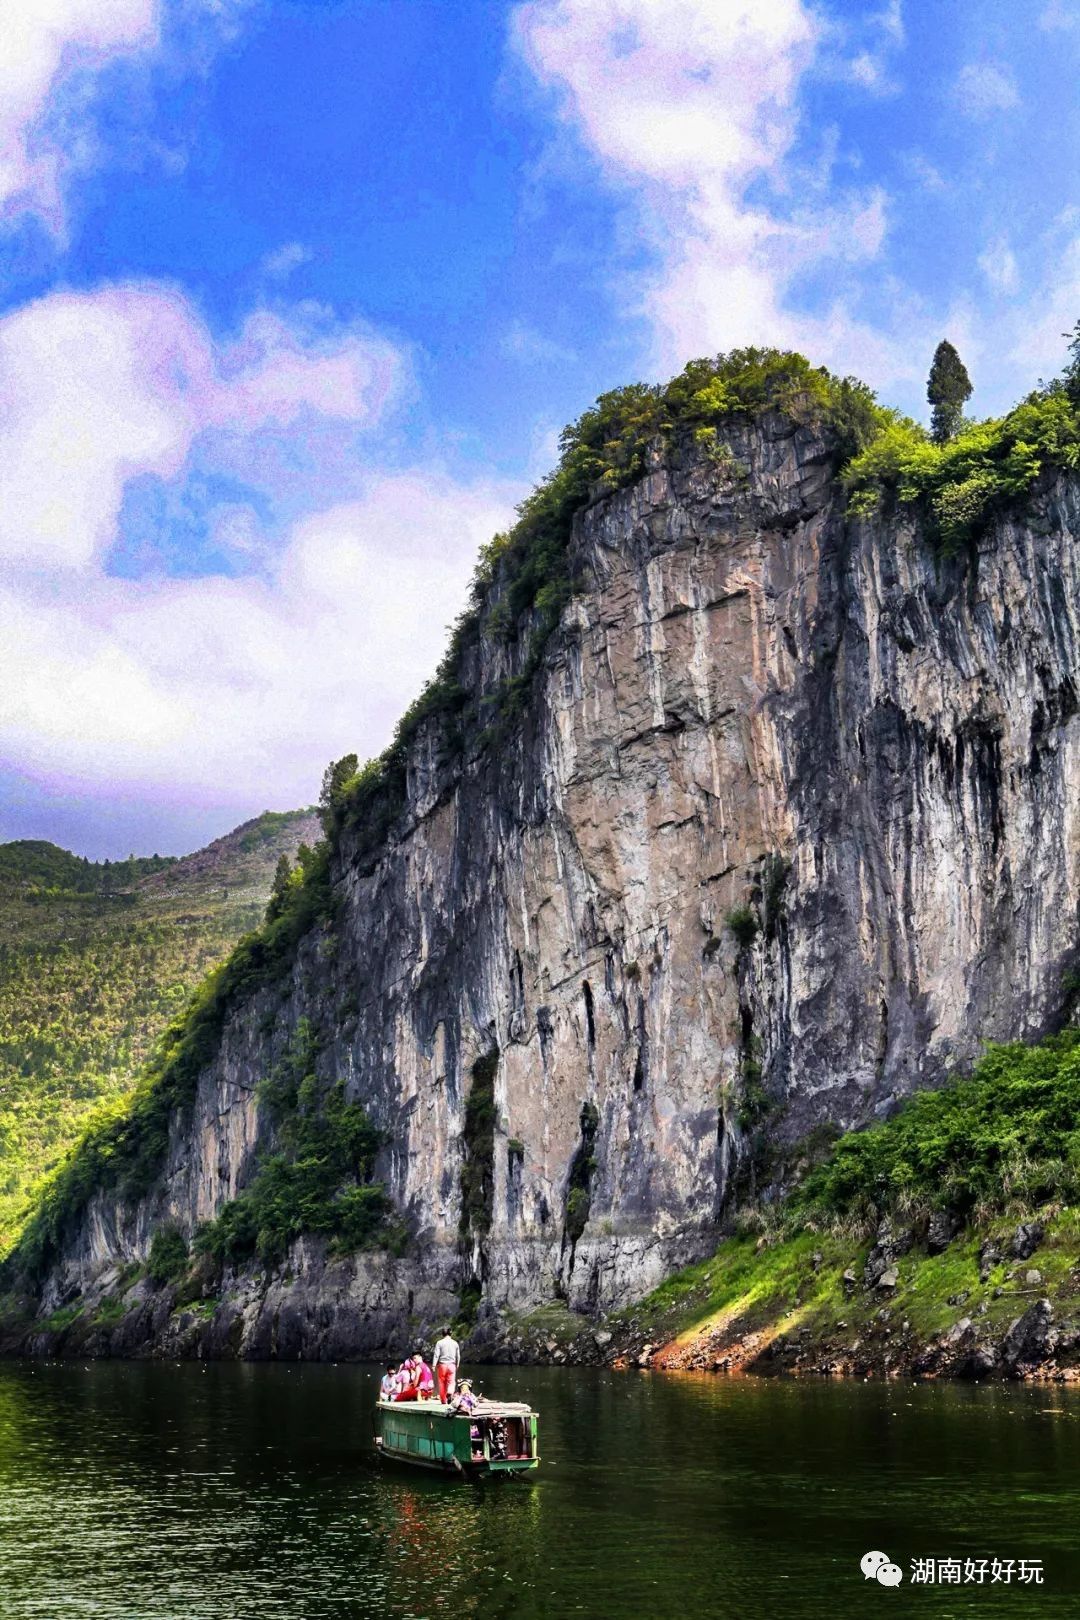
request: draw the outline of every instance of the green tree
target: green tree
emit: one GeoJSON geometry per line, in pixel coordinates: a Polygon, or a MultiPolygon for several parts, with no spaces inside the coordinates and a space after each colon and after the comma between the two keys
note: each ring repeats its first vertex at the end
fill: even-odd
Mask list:
{"type": "Polygon", "coordinates": [[[1070,338],[1069,347],[1070,358],[1065,367],[1064,376],[1065,392],[1074,408],[1080,410],[1080,320],[1078,320],[1072,332],[1064,335],[1070,338]]]}
{"type": "Polygon", "coordinates": [[[324,831],[329,836],[333,830],[335,814],[342,801],[346,787],[358,773],[358,756],[354,752],[328,764],[324,772],[319,801],[319,811],[324,831]]]}
{"type": "Polygon", "coordinates": [[[931,430],[933,441],[942,445],[955,437],[961,425],[964,405],[972,393],[972,385],[967,371],[955,347],[947,340],[942,340],[935,351],[927,383],[927,399],[933,407],[931,430]]]}
{"type": "Polygon", "coordinates": [[[266,910],[266,921],[273,921],[281,914],[290,885],[290,880],[293,870],[288,855],[283,852],[279,857],[274,874],[270,896],[266,910]]]}

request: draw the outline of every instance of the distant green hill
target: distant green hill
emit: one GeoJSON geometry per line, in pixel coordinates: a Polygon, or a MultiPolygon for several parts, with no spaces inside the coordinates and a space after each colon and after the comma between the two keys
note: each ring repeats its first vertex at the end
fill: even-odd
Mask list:
{"type": "Polygon", "coordinates": [[[175,857],[133,857],[117,862],[92,862],[42,840],[21,840],[0,845],[0,894],[12,889],[28,895],[32,892],[51,895],[65,891],[82,894],[103,894],[129,888],[141,879],[178,863],[175,857]]]}
{"type": "Polygon", "coordinates": [[[321,831],[313,811],[264,814],[188,858],[152,857],[93,863],[43,841],[25,840],[0,845],[0,1255],[13,1243],[42,1179],[95,1116],[127,1093],[157,1034],[185,1002],[204,974],[228,953],[237,939],[262,919],[279,856],[294,856],[300,842],[314,843],[321,831]]]}

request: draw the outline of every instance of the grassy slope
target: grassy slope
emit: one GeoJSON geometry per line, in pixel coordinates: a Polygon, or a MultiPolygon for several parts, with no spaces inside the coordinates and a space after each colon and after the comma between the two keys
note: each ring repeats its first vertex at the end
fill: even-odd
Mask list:
{"type": "Polygon", "coordinates": [[[965,1229],[941,1254],[930,1255],[922,1244],[897,1260],[898,1285],[888,1292],[865,1288],[862,1275],[870,1244],[808,1231],[768,1243],[750,1236],[732,1237],[710,1259],[676,1274],[631,1312],[637,1340],[663,1346],[654,1364],[672,1366],[751,1365],[785,1347],[803,1366],[881,1370],[887,1357],[897,1366],[909,1365],[966,1316],[976,1322],[979,1341],[998,1341],[1035,1298],[1049,1298],[1059,1318],[1080,1311],[1080,1211],[1053,1206],[1045,1211],[1047,1236],[1027,1262],[1010,1258],[1007,1244],[1018,1222],[1003,1218],[965,1229]],[[1005,1254],[982,1281],[978,1259],[983,1242],[998,1238],[1005,1254]],[[845,1284],[844,1271],[855,1272],[855,1286],[845,1284]],[[1032,1269],[1040,1274],[1037,1284],[1026,1281],[1032,1269]]]}
{"type": "Polygon", "coordinates": [[[0,846],[0,1146],[0,1255],[12,1245],[42,1179],[104,1107],[127,1095],[159,1031],[180,1011],[205,973],[229,953],[239,936],[261,922],[278,856],[319,835],[313,816],[300,812],[285,816],[265,815],[186,859],[92,864],[42,842],[26,841],[0,846]]]}
{"type": "Polygon", "coordinates": [[[803,1365],[909,1366],[967,1316],[979,1343],[1000,1343],[1010,1325],[1036,1299],[1049,1298],[1057,1319],[1080,1317],[1080,1033],[1072,1027],[1037,1044],[992,1047],[971,1076],[937,1092],[921,1093],[888,1123],[844,1137],[783,1206],[742,1212],[741,1233],[723,1242],[713,1257],[668,1279],[618,1326],[632,1328],[637,1341],[666,1345],[659,1359],[670,1366],[750,1363],[771,1351],[803,1365]],[[896,1288],[867,1287],[863,1267],[883,1219],[911,1245],[895,1256],[896,1288]],[[1011,1256],[1009,1244],[1020,1222],[1037,1219],[1046,1227],[1043,1240],[1027,1260],[1011,1256]],[[956,1234],[940,1253],[929,1252],[930,1222],[950,1218],[956,1234]],[[980,1253],[990,1242],[1001,1257],[980,1267],[980,1253]]]}

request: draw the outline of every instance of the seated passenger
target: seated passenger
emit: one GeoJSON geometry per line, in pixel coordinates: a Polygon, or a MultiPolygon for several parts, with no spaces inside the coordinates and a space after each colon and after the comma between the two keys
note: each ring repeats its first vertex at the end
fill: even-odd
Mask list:
{"type": "Polygon", "coordinates": [[[463,1380],[449,1405],[449,1411],[456,1413],[473,1413],[478,1403],[477,1398],[473,1392],[471,1380],[463,1380]]]}
{"type": "Polygon", "coordinates": [[[385,1372],[381,1380],[379,1395],[380,1401],[389,1401],[393,1399],[393,1393],[396,1385],[397,1369],[394,1364],[387,1364],[385,1372]]]}
{"type": "Polygon", "coordinates": [[[434,1397],[435,1382],[432,1370],[421,1355],[414,1357],[414,1362],[417,1366],[417,1397],[421,1400],[430,1400],[434,1397]]]}
{"type": "Polygon", "coordinates": [[[417,1387],[415,1379],[415,1371],[411,1358],[406,1358],[402,1363],[398,1373],[396,1387],[393,1397],[396,1402],[415,1401],[417,1393],[417,1387]]]}

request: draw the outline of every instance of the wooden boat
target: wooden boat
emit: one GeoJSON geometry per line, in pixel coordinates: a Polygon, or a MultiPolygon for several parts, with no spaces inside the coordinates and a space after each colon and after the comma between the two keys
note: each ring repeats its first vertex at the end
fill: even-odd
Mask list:
{"type": "Polygon", "coordinates": [[[465,1477],[526,1472],[538,1466],[536,1415],[526,1403],[482,1401],[468,1415],[435,1401],[397,1402],[376,1402],[374,1420],[376,1449],[384,1457],[465,1477]]]}

